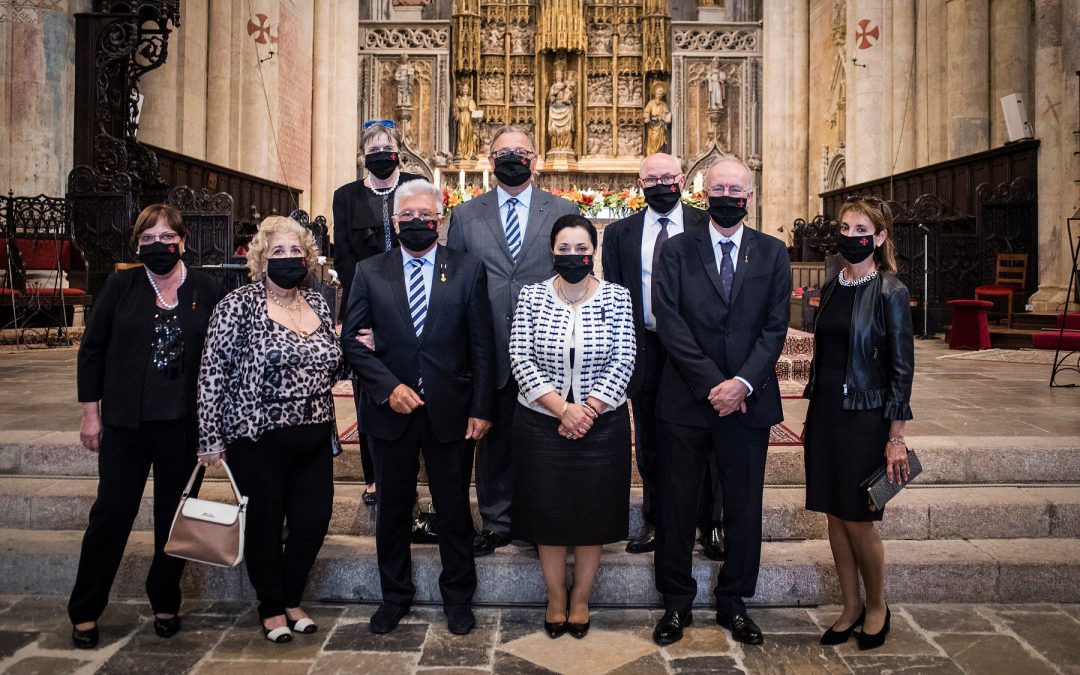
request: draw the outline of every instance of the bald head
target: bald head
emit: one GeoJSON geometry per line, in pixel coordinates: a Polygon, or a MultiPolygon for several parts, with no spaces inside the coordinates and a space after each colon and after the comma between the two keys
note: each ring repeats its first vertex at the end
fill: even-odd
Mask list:
{"type": "Polygon", "coordinates": [[[737,187],[748,193],[752,192],[753,185],[752,172],[746,164],[736,159],[722,159],[711,165],[706,173],[705,186],[707,190],[715,186],[723,185],[728,188],[737,187]]]}
{"type": "Polygon", "coordinates": [[[681,173],[681,162],[675,157],[666,153],[655,153],[645,157],[642,161],[639,167],[639,178],[653,177],[676,176],[681,173]]]}

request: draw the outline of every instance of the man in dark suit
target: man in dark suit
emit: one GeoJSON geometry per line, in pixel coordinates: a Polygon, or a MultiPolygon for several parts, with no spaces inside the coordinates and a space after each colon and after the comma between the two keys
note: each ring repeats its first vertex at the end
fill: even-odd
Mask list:
{"type": "Polygon", "coordinates": [[[716,162],[705,175],[711,225],[705,232],[689,233],[671,240],[663,247],[655,289],[656,317],[659,336],[669,356],[660,380],[657,413],[663,442],[657,456],[659,519],[655,557],[656,588],[664,596],[665,612],[652,634],[657,644],[670,644],[682,638],[683,627],[692,623],[691,607],[697,592],[691,561],[701,476],[712,456],[722,490],[725,559],[716,584],[717,623],[730,630],[735,641],[756,645],[764,641],[759,627],[748,617],[743,598],[754,595],[760,565],[762,501],[769,428],[783,419],[775,367],[787,333],[791,284],[790,263],[784,243],[744,226],[747,208],[753,196],[751,171],[741,162],[729,159],[716,162]]]}
{"type": "Polygon", "coordinates": [[[476,584],[469,491],[474,443],[488,433],[493,415],[493,339],[484,265],[477,258],[436,244],[442,209],[441,192],[427,181],[412,181],[399,187],[394,201],[394,220],[400,246],[358,264],[341,340],[348,361],[363,383],[362,414],[380,453],[379,474],[380,504],[377,517],[376,539],[383,603],[369,622],[372,632],[385,633],[394,629],[409,610],[415,590],[411,579],[410,524],[421,451],[439,524],[439,545],[443,568],[440,585],[449,631],[466,635],[476,624],[470,605],[476,584]],[[356,338],[362,328],[373,330],[374,350],[356,338]]]}
{"type": "Polygon", "coordinates": [[[604,231],[602,262],[604,279],[630,289],[633,306],[637,348],[636,366],[628,387],[634,417],[635,455],[643,486],[643,530],[627,543],[626,550],[631,553],[642,553],[655,550],[657,437],[655,414],[656,398],[661,372],[666,356],[657,332],[652,296],[653,282],[662,247],[670,238],[685,232],[705,232],[710,219],[705,212],[679,203],[685,179],[678,159],[664,152],[647,156],[640,165],[638,182],[644,193],[647,208],[608,225],[604,231]]]}
{"type": "Polygon", "coordinates": [[[489,157],[497,188],[453,208],[446,246],[481,258],[488,272],[488,291],[495,333],[495,417],[491,435],[477,447],[476,466],[477,495],[483,526],[475,541],[474,551],[477,556],[492,554],[496,548],[510,543],[511,523],[512,473],[510,441],[513,412],[517,403],[518,387],[510,372],[509,335],[518,296],[523,286],[545,280],[554,275],[549,239],[553,222],[562,215],[579,213],[575,204],[534,187],[532,181],[536,155],[528,129],[508,125],[496,131],[491,142],[489,157]]]}

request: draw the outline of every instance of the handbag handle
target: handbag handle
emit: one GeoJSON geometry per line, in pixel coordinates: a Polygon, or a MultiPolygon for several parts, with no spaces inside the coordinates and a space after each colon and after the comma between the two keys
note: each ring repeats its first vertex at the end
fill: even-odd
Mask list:
{"type": "MultiPolygon", "coordinates": [[[[228,478],[238,505],[244,508],[248,502],[248,498],[242,495],[236,483],[233,475],[226,461],[222,459],[221,464],[228,478]]],[[[197,463],[182,494],[181,499],[187,498],[190,494],[197,478],[206,468],[203,464],[197,463]]]]}

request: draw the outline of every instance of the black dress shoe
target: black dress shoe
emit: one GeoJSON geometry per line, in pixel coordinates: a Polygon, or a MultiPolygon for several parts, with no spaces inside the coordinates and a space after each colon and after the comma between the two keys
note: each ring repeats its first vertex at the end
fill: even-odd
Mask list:
{"type": "Polygon", "coordinates": [[[653,638],[656,643],[660,645],[666,645],[675,643],[682,639],[684,627],[692,625],[693,619],[691,611],[688,610],[684,612],[674,611],[668,611],[663,615],[653,631],[653,638]]]}
{"type": "Polygon", "coordinates": [[[637,554],[651,552],[655,550],[655,527],[646,523],[639,536],[627,542],[625,551],[632,554],[637,554]]]}
{"type": "Polygon", "coordinates": [[[718,612],[716,618],[717,623],[730,631],[734,640],[744,644],[759,645],[764,642],[761,630],[746,614],[745,610],[732,614],[722,614],[718,612]]]}
{"type": "Polygon", "coordinates": [[[377,634],[385,634],[393,631],[404,617],[411,611],[409,606],[396,605],[391,603],[383,603],[371,618],[369,624],[370,632],[377,634]]]}
{"type": "Polygon", "coordinates": [[[711,560],[718,561],[723,561],[725,558],[725,551],[721,529],[715,527],[702,534],[701,542],[703,555],[711,560]]]}
{"type": "Polygon", "coordinates": [[[474,613],[469,605],[449,605],[444,607],[444,613],[447,618],[447,625],[448,629],[452,634],[459,635],[467,635],[475,627],[476,623],[474,613]]]}
{"type": "Polygon", "coordinates": [[[591,620],[581,624],[567,621],[566,625],[568,634],[577,639],[581,639],[585,637],[591,626],[591,620]]]}
{"type": "Polygon", "coordinates": [[[855,621],[847,629],[840,631],[835,630],[832,626],[824,633],[820,639],[821,645],[837,645],[845,643],[849,639],[856,629],[864,623],[866,610],[864,605],[861,613],[855,621]]]}
{"type": "Polygon", "coordinates": [[[362,503],[367,506],[373,506],[377,504],[378,500],[378,491],[369,491],[365,490],[362,494],[362,503]]]}
{"type": "Polygon", "coordinates": [[[886,615],[883,627],[878,633],[872,634],[868,634],[864,632],[859,632],[857,641],[859,649],[863,651],[877,648],[882,646],[885,642],[890,629],[891,616],[891,612],[887,605],[886,610],[886,615]]]}
{"type": "Polygon", "coordinates": [[[99,630],[96,625],[85,631],[79,630],[73,626],[72,633],[72,638],[73,646],[78,649],[92,649],[97,647],[99,642],[99,630]]]}
{"type": "Polygon", "coordinates": [[[500,535],[488,530],[483,530],[475,537],[473,549],[475,557],[480,557],[492,554],[496,548],[502,547],[510,544],[512,539],[508,536],[500,535]]]}
{"type": "Polygon", "coordinates": [[[180,631],[181,625],[179,615],[175,615],[168,619],[163,619],[155,617],[154,624],[155,633],[160,637],[165,638],[171,637],[180,631]]]}

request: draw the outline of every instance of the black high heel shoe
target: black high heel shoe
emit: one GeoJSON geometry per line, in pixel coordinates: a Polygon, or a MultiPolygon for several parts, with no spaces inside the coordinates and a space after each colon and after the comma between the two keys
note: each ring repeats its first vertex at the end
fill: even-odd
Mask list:
{"type": "Polygon", "coordinates": [[[554,622],[550,622],[545,619],[544,624],[544,629],[545,631],[551,639],[555,639],[566,633],[568,629],[568,621],[554,622]]]}
{"type": "Polygon", "coordinates": [[[591,620],[582,624],[574,623],[568,621],[566,622],[567,632],[573,637],[577,639],[581,639],[585,637],[589,630],[591,625],[591,620]]]}
{"type": "Polygon", "coordinates": [[[155,632],[159,637],[166,638],[171,637],[180,631],[181,625],[179,615],[175,615],[167,619],[163,619],[155,616],[154,623],[154,628],[155,632]]]}
{"type": "Polygon", "coordinates": [[[72,631],[72,638],[73,646],[78,649],[92,649],[97,647],[99,642],[99,630],[96,624],[94,627],[86,630],[79,630],[73,626],[72,631]]]}
{"type": "Polygon", "coordinates": [[[877,634],[868,634],[862,631],[858,635],[858,648],[862,651],[873,649],[880,647],[885,643],[887,634],[889,633],[890,628],[891,612],[888,606],[886,606],[886,615],[883,627],[877,634]]]}
{"type": "Polygon", "coordinates": [[[856,620],[846,629],[842,631],[834,630],[832,626],[824,633],[820,639],[821,645],[837,645],[845,643],[851,636],[854,633],[855,629],[863,624],[865,619],[866,609],[864,604],[862,611],[856,620]]]}

